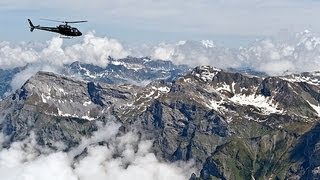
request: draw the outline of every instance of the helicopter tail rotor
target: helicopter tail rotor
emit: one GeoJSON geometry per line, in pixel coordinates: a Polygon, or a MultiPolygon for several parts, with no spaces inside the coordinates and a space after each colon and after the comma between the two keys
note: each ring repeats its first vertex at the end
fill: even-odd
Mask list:
{"type": "Polygon", "coordinates": [[[28,20],[30,27],[30,31],[33,32],[33,31],[35,28],[35,27],[29,18],[28,20]]]}

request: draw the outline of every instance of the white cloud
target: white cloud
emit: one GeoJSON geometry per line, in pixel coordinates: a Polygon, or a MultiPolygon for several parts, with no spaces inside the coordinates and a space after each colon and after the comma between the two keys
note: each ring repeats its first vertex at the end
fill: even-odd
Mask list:
{"type": "Polygon", "coordinates": [[[169,44],[163,43],[153,48],[151,52],[152,57],[156,59],[160,58],[170,59],[177,64],[187,64],[192,67],[200,65],[209,65],[224,69],[227,68],[248,68],[268,73],[270,75],[280,75],[286,72],[297,73],[301,72],[316,71],[320,70],[320,35],[309,31],[305,31],[297,34],[285,34],[286,38],[280,37],[269,38],[258,40],[247,47],[241,47],[237,49],[231,49],[214,45],[209,47],[201,41],[186,41],[185,43],[169,44]]]}
{"type": "Polygon", "coordinates": [[[23,66],[29,63],[31,63],[37,60],[38,59],[38,55],[37,52],[27,47],[17,46],[10,46],[10,43],[6,42],[1,42],[0,45],[0,66],[2,69],[11,68],[19,66],[23,66]]]}
{"type": "Polygon", "coordinates": [[[157,59],[168,60],[172,60],[174,58],[175,52],[175,47],[172,45],[170,45],[162,43],[163,44],[160,44],[156,47],[154,49],[151,55],[153,58],[157,59]]]}
{"type": "Polygon", "coordinates": [[[263,72],[267,72],[268,74],[275,75],[280,75],[286,72],[292,72],[295,68],[294,64],[291,62],[286,60],[284,61],[278,61],[262,63],[258,69],[259,70],[263,72]]]}
{"type": "Polygon", "coordinates": [[[108,64],[108,58],[109,56],[117,59],[120,58],[126,57],[130,53],[123,47],[124,46],[115,39],[109,39],[105,37],[103,38],[95,37],[93,33],[90,32],[84,36],[84,41],[80,44],[75,44],[65,49],[65,53],[68,58],[69,63],[72,61],[77,60],[84,63],[92,64],[104,67],[108,64]]]}
{"type": "Polygon", "coordinates": [[[237,67],[241,65],[240,63],[236,62],[233,56],[232,52],[225,48],[217,47],[213,45],[209,47],[206,41],[186,41],[183,43],[179,42],[174,44],[168,44],[162,43],[154,47],[151,51],[151,57],[155,59],[164,59],[171,60],[177,64],[187,64],[193,67],[201,65],[210,65],[222,68],[233,67],[237,67]]]}
{"type": "Polygon", "coordinates": [[[100,124],[99,130],[91,137],[87,138],[83,138],[81,145],[68,153],[60,151],[55,152],[51,152],[45,149],[43,150],[36,144],[33,136],[28,140],[13,143],[9,149],[2,149],[0,152],[0,173],[2,179],[11,180],[22,180],[20,179],[33,180],[51,179],[60,180],[93,180],[114,179],[118,180],[127,179],[157,179],[162,180],[171,179],[175,179],[179,180],[188,179],[190,175],[194,171],[192,163],[170,163],[160,162],[150,150],[152,141],[140,140],[136,133],[130,132],[119,137],[115,136],[118,132],[119,124],[111,122],[104,125],[100,124]],[[87,154],[82,159],[74,160],[75,156],[82,152],[86,148],[87,154]],[[107,145],[98,145],[97,142],[105,141],[107,145]]]}
{"type": "Polygon", "coordinates": [[[97,65],[103,67],[107,65],[109,56],[116,58],[126,57],[130,53],[126,51],[121,43],[114,39],[110,39],[106,37],[96,37],[93,32],[89,32],[89,33],[85,35],[82,42],[77,44],[74,44],[65,48],[63,46],[63,39],[58,37],[53,37],[51,40],[47,41],[46,45],[38,45],[42,48],[33,47],[33,44],[26,44],[22,43],[17,45],[12,45],[8,42],[4,42],[0,43],[0,68],[5,69],[16,67],[22,67],[26,65],[31,63],[46,64],[50,64],[60,66],[77,61],[97,65]]]}

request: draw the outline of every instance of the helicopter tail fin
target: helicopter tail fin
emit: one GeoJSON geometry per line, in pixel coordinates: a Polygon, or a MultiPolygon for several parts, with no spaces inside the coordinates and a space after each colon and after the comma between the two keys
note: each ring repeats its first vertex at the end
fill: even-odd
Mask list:
{"type": "Polygon", "coordinates": [[[35,27],[29,18],[28,21],[30,26],[30,30],[32,33],[35,27]]]}

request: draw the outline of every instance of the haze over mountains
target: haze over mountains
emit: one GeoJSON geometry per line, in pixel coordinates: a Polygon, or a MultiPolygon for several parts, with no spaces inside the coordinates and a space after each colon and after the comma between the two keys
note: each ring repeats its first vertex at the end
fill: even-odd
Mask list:
{"type": "Polygon", "coordinates": [[[82,42],[71,45],[64,45],[63,39],[54,38],[45,44],[31,43],[12,44],[5,42],[0,43],[0,79],[1,83],[0,120],[0,175],[6,179],[104,179],[108,178],[117,179],[137,178],[142,179],[249,179],[290,179],[301,178],[308,179],[319,178],[319,157],[320,77],[320,36],[308,31],[278,38],[258,40],[247,47],[234,49],[222,47],[209,40],[197,41],[181,41],[173,44],[163,43],[152,47],[136,48],[127,46],[114,39],[96,37],[92,32],[85,35],[82,42]]]}

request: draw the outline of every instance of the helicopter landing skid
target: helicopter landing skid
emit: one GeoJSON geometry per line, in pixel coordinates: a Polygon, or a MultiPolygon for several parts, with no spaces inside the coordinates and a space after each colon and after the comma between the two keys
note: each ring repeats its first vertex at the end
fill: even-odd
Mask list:
{"type": "Polygon", "coordinates": [[[68,39],[72,39],[74,37],[66,36],[58,36],[61,38],[68,39]]]}

